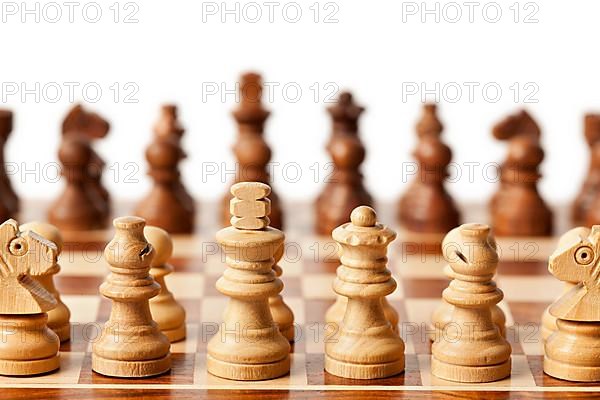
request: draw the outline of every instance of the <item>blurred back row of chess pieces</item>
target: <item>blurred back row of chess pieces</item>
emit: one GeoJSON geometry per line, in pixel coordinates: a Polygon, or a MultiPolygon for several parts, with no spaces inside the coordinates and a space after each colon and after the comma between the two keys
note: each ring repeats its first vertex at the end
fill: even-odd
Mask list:
{"type": "MultiPolygon", "coordinates": [[[[493,127],[493,137],[508,142],[507,157],[500,167],[500,184],[490,203],[491,223],[495,236],[551,236],[553,232],[553,214],[537,189],[544,152],[540,144],[540,128],[529,113],[521,111],[502,120],[493,127]]],[[[89,231],[107,228],[112,210],[110,195],[101,181],[105,163],[94,149],[93,143],[109,133],[109,123],[101,116],[78,105],[70,110],[62,125],[62,140],[58,153],[65,185],[61,195],[49,206],[47,220],[63,231],[89,231]]],[[[442,235],[461,223],[460,212],[445,187],[453,152],[442,140],[443,125],[436,116],[436,104],[426,104],[416,127],[418,141],[414,154],[418,167],[418,173],[398,202],[397,216],[400,226],[411,232],[442,235]]],[[[152,189],[138,204],[132,213],[171,233],[192,233],[195,228],[197,203],[185,188],[179,170],[179,164],[186,156],[181,144],[184,129],[178,120],[176,105],[164,105],[154,128],[154,136],[145,153],[149,166],[148,174],[154,182],[152,189]]],[[[328,108],[333,127],[327,149],[335,167],[315,204],[316,232],[328,236],[333,229],[348,220],[351,210],[360,205],[373,205],[373,199],[364,186],[360,168],[365,156],[365,149],[359,137],[358,121],[365,108],[356,104],[350,92],[343,92],[335,105],[328,108]]],[[[237,172],[232,184],[243,181],[271,183],[267,166],[271,158],[271,151],[263,135],[265,123],[270,113],[261,104],[262,84],[260,74],[248,73],[241,76],[240,86],[241,102],[233,114],[238,126],[239,136],[233,148],[237,161],[237,172]]],[[[591,161],[583,186],[572,207],[573,224],[590,226],[600,223],[600,115],[590,114],[585,116],[585,137],[590,147],[591,161]]],[[[0,171],[0,221],[17,215],[20,202],[3,167],[0,171]]],[[[0,139],[4,145],[12,129],[12,112],[0,109],[0,139]]],[[[272,206],[271,225],[282,229],[284,218],[277,194],[273,191],[270,196],[272,206]]],[[[222,202],[222,224],[228,225],[230,194],[227,190],[222,202]]]]}

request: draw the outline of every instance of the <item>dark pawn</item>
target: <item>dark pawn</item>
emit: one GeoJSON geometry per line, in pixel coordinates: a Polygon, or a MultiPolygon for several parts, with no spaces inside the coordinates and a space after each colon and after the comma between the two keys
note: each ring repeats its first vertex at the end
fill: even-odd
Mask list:
{"type": "Polygon", "coordinates": [[[449,231],[460,224],[460,215],[453,200],[445,188],[444,184],[448,174],[447,169],[452,159],[451,149],[440,140],[443,127],[436,114],[436,104],[425,104],[423,115],[416,128],[418,137],[418,144],[413,154],[418,164],[418,174],[399,201],[398,206],[398,219],[401,225],[410,231],[428,233],[444,233],[449,231]]]}
{"type": "Polygon", "coordinates": [[[135,214],[145,219],[148,225],[156,226],[174,234],[192,233],[194,226],[194,211],[183,196],[180,189],[181,185],[178,165],[184,155],[177,143],[169,137],[156,137],[146,150],[146,158],[150,167],[149,174],[154,181],[153,187],[147,197],[142,200],[136,209],[135,214]]]}
{"type": "MultiPolygon", "coordinates": [[[[241,76],[240,89],[241,102],[239,108],[233,111],[233,115],[237,123],[239,135],[237,141],[233,147],[233,150],[237,160],[236,173],[233,184],[241,182],[260,182],[270,185],[272,190],[269,196],[271,203],[270,226],[281,230],[283,226],[283,217],[279,199],[273,188],[267,167],[271,157],[271,151],[264,138],[264,125],[270,113],[263,106],[261,102],[262,94],[262,81],[261,76],[255,73],[247,73],[241,76]]],[[[229,227],[231,218],[230,207],[231,193],[228,189],[222,200],[221,211],[221,224],[229,227]]]]}
{"type": "MultiPolygon", "coordinates": [[[[154,126],[154,133],[156,137],[171,139],[180,148],[182,159],[187,158],[187,155],[183,150],[181,141],[185,130],[181,125],[178,119],[178,113],[177,106],[170,104],[166,104],[161,107],[161,114],[154,126]]],[[[196,203],[193,197],[189,193],[181,180],[179,180],[175,189],[179,192],[178,197],[185,203],[185,207],[196,212],[196,203]]]]}
{"type": "Polygon", "coordinates": [[[111,202],[109,193],[102,183],[102,177],[105,166],[105,162],[93,149],[93,141],[103,138],[109,133],[110,126],[107,121],[97,114],[86,110],[80,105],[77,105],[72,108],[64,119],[62,127],[63,139],[68,140],[71,136],[80,137],[87,142],[91,154],[85,178],[87,189],[90,193],[90,197],[98,209],[104,221],[104,227],[108,224],[111,211],[111,202]]]}
{"type": "Polygon", "coordinates": [[[85,231],[103,228],[105,223],[89,189],[88,174],[88,169],[92,156],[91,147],[86,139],[73,135],[63,140],[59,149],[59,160],[62,165],[62,174],[66,182],[66,187],[62,194],[51,206],[48,213],[48,219],[50,223],[56,226],[61,230],[72,231],[85,231]]]}
{"type": "MultiPolygon", "coordinates": [[[[587,224],[587,220],[588,214],[594,210],[592,206],[600,196],[600,114],[587,114],[584,120],[584,132],[590,152],[590,162],[587,175],[581,189],[574,202],[572,209],[572,221],[575,226],[579,226],[587,224]]],[[[592,216],[589,220],[594,222],[591,226],[600,223],[600,217],[592,216]]]]}
{"type": "Polygon", "coordinates": [[[15,216],[19,210],[20,206],[20,201],[14,190],[6,172],[4,155],[5,151],[5,147],[9,136],[13,128],[13,113],[8,110],[0,110],[0,195],[0,217],[2,221],[15,216]]]}
{"type": "Polygon", "coordinates": [[[553,229],[553,214],[538,192],[537,183],[541,177],[539,167],[544,158],[544,152],[540,145],[540,137],[541,133],[538,125],[526,111],[510,116],[493,127],[493,134],[497,139],[509,141],[507,158],[500,168],[500,176],[501,180],[499,189],[492,199],[490,204],[494,233],[499,236],[551,236],[553,229]]]}
{"type": "Polygon", "coordinates": [[[317,199],[315,208],[316,216],[316,222],[315,229],[318,234],[329,236],[334,229],[350,220],[350,215],[353,209],[361,205],[372,206],[373,202],[371,195],[367,192],[363,184],[363,177],[360,171],[360,167],[365,158],[365,149],[358,135],[358,120],[365,108],[355,104],[352,95],[344,91],[340,96],[337,104],[327,109],[333,121],[332,134],[327,149],[333,162],[334,168],[326,183],[323,191],[317,199]]]}

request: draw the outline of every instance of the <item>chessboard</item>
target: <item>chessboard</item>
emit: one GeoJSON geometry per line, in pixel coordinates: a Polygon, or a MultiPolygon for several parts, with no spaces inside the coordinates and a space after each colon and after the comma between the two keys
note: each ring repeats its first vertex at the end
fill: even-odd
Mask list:
{"type": "MultiPolygon", "coordinates": [[[[324,318],[327,308],[334,303],[335,295],[331,287],[337,265],[335,244],[332,239],[315,235],[312,227],[314,216],[312,204],[293,204],[294,213],[286,213],[286,252],[282,261],[285,301],[293,309],[296,320],[296,340],[292,349],[292,367],[289,375],[273,380],[253,382],[230,381],[210,375],[206,369],[206,344],[217,331],[227,299],[216,290],[215,283],[224,270],[224,264],[214,237],[218,229],[216,204],[200,205],[198,234],[174,237],[174,255],[171,262],[176,272],[167,277],[168,287],[187,311],[187,339],[172,345],[173,366],[171,371],[163,375],[146,379],[121,379],[102,376],[91,370],[91,347],[110,311],[110,302],[99,295],[98,288],[109,271],[101,251],[113,232],[92,232],[69,237],[60,261],[62,270],[55,278],[56,287],[72,313],[72,339],[60,347],[61,367],[57,372],[35,377],[0,377],[1,398],[176,398],[181,399],[205,397],[227,398],[306,398],[354,396],[364,397],[431,398],[457,397],[466,398],[590,398],[600,394],[600,384],[574,383],[556,379],[542,373],[543,352],[540,334],[540,319],[543,311],[561,292],[563,284],[547,272],[547,258],[558,238],[498,238],[500,258],[496,282],[506,296],[500,304],[507,316],[507,337],[512,345],[512,374],[509,379],[483,384],[457,384],[435,378],[430,372],[430,315],[440,302],[441,291],[449,284],[442,271],[445,262],[439,253],[421,237],[400,231],[398,238],[389,248],[389,267],[398,283],[398,289],[387,298],[400,314],[400,330],[406,345],[406,369],[403,374],[390,378],[374,380],[353,380],[336,377],[324,371],[324,342],[330,336],[324,318]]],[[[381,222],[396,228],[392,204],[377,204],[377,208],[381,222]]],[[[485,207],[463,207],[467,221],[487,222],[485,207]]],[[[557,208],[557,235],[566,229],[566,207],[557,208]]],[[[23,208],[33,212],[21,218],[22,222],[41,217],[44,208],[27,205],[23,208]]],[[[117,210],[120,215],[128,214],[127,205],[118,205],[117,210]]],[[[292,205],[284,204],[284,210],[292,210],[292,205]]]]}

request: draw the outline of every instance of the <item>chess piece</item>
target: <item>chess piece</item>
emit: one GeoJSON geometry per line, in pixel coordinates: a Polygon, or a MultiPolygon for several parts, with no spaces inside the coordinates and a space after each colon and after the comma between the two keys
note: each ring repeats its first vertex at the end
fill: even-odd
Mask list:
{"type": "Polygon", "coordinates": [[[168,263],[173,251],[173,243],[168,233],[160,228],[152,226],[146,226],[144,229],[144,234],[147,240],[155,250],[155,255],[152,259],[150,273],[154,279],[160,286],[160,291],[158,295],[149,300],[150,308],[153,319],[158,325],[159,329],[165,334],[171,343],[184,339],[186,335],[185,315],[185,310],[175,299],[172,293],[168,290],[165,280],[165,276],[173,272],[173,267],[168,263]]]}
{"type": "Polygon", "coordinates": [[[9,136],[13,128],[13,113],[8,110],[4,110],[0,109],[0,220],[4,221],[12,216],[15,216],[19,210],[20,204],[19,199],[14,190],[7,174],[4,154],[5,152],[5,147],[9,136]]]}
{"type": "MultiPolygon", "coordinates": [[[[345,296],[336,295],[336,301],[327,311],[325,317],[326,324],[335,324],[339,325],[343,320],[346,311],[348,300],[345,296]]],[[[387,319],[395,333],[399,333],[398,329],[399,317],[397,312],[384,296],[382,299],[382,305],[386,319],[387,319]]]]}
{"type": "MultiPolygon", "coordinates": [[[[166,104],[161,107],[161,114],[154,126],[154,133],[156,137],[165,138],[175,141],[177,145],[181,150],[182,159],[187,158],[187,154],[183,151],[182,140],[185,130],[180,123],[178,119],[178,110],[176,105],[170,104],[166,104]]],[[[175,185],[175,189],[179,192],[178,197],[184,204],[185,208],[191,210],[194,214],[197,210],[196,203],[194,199],[189,193],[180,179],[175,185]]]]}
{"type": "MultiPolygon", "coordinates": [[[[340,295],[336,295],[336,302],[326,311],[325,320],[327,324],[335,324],[339,325],[343,320],[346,310],[348,301],[347,297],[340,295]]],[[[395,333],[399,333],[398,329],[399,317],[397,312],[388,301],[386,297],[383,297],[381,301],[385,316],[395,333]]]]}
{"type": "Polygon", "coordinates": [[[9,220],[0,225],[0,257],[2,261],[0,268],[0,333],[2,337],[0,344],[0,374],[14,376],[35,375],[49,372],[59,368],[59,353],[60,342],[58,336],[47,327],[47,312],[56,307],[56,299],[33,277],[46,274],[56,266],[56,246],[33,232],[20,232],[16,221],[9,220]]]}
{"type": "Polygon", "coordinates": [[[591,152],[591,160],[588,174],[581,191],[576,200],[573,207],[573,219],[574,223],[589,226],[600,224],[600,213],[597,209],[600,205],[600,115],[590,114],[585,117],[585,133],[591,152]]]}
{"type": "MultiPolygon", "coordinates": [[[[284,301],[280,293],[276,295],[269,297],[269,305],[273,319],[277,325],[281,333],[288,341],[293,342],[295,337],[294,315],[291,309],[284,301]]],[[[284,245],[282,244],[277,250],[274,255],[274,261],[273,270],[277,278],[281,278],[283,271],[281,267],[278,264],[284,253],[284,245]]]]}
{"type": "Polygon", "coordinates": [[[104,162],[94,150],[92,146],[92,141],[105,137],[109,130],[109,123],[97,114],[84,110],[81,105],[76,105],[69,112],[63,122],[62,129],[62,139],[59,149],[58,157],[62,165],[62,174],[66,182],[64,191],[48,210],[48,220],[62,231],[84,231],[105,228],[107,224],[110,211],[110,197],[108,192],[101,183],[104,162]]]}
{"type": "MultiPolygon", "coordinates": [[[[165,134],[162,121],[155,130],[155,137],[153,141],[148,147],[146,153],[146,158],[150,166],[149,174],[154,181],[153,187],[150,192],[138,205],[135,214],[145,219],[150,225],[157,226],[173,234],[191,233],[194,229],[195,215],[195,207],[191,198],[185,189],[181,180],[178,164],[186,156],[181,147],[179,129],[176,124],[170,134],[165,134]]],[[[169,112],[169,115],[173,116],[170,112],[163,109],[163,113],[169,112]]],[[[171,121],[171,125],[177,122],[171,121]]]]}
{"type": "MultiPolygon", "coordinates": [[[[590,234],[590,229],[586,227],[577,227],[568,231],[561,236],[557,245],[557,248],[561,248],[572,245],[573,243],[577,243],[582,238],[587,238],[590,234]]],[[[542,316],[542,321],[541,332],[543,340],[547,340],[550,335],[557,330],[556,322],[556,318],[550,314],[550,310],[551,304],[545,310],[542,316]]],[[[565,280],[561,296],[570,291],[578,282],[572,280],[568,281],[565,280]]]]}
{"type": "Polygon", "coordinates": [[[444,300],[454,307],[451,324],[448,324],[444,333],[436,338],[432,346],[431,371],[433,375],[446,380],[465,383],[479,383],[499,380],[511,375],[511,346],[500,334],[499,330],[492,320],[491,307],[502,300],[503,294],[496,286],[492,279],[496,271],[498,260],[495,243],[490,234],[490,227],[482,224],[465,224],[450,231],[444,240],[444,256],[451,266],[454,275],[452,281],[443,293],[444,300]],[[451,250],[447,243],[452,243],[451,250]]]}
{"type": "MultiPolygon", "coordinates": [[[[445,334],[445,330],[448,324],[452,323],[452,314],[454,310],[454,307],[442,298],[441,303],[433,313],[431,318],[432,322],[433,332],[430,336],[430,340],[435,341],[436,338],[445,334]]],[[[506,318],[504,313],[498,305],[493,305],[491,308],[491,312],[492,320],[498,329],[502,337],[506,338],[506,318]]],[[[451,267],[447,264],[444,268],[444,273],[451,281],[456,277],[451,267]]]]}
{"type": "Polygon", "coordinates": [[[396,238],[396,233],[377,222],[375,211],[368,206],[361,206],[352,211],[350,218],[351,222],[342,225],[334,230],[332,234],[333,239],[339,243],[341,264],[337,270],[337,276],[333,286],[336,293],[348,297],[348,302],[345,314],[336,340],[325,341],[325,370],[333,375],[355,379],[371,379],[387,377],[401,373],[404,369],[404,342],[393,330],[384,313],[381,299],[395,290],[397,284],[386,267],[387,259],[387,246],[396,238]]]}
{"type": "Polygon", "coordinates": [[[490,203],[494,232],[498,236],[551,236],[553,228],[553,214],[538,192],[537,183],[540,178],[539,167],[544,157],[544,152],[540,145],[540,129],[531,116],[525,110],[520,113],[510,116],[496,125],[493,130],[493,135],[500,140],[509,140],[508,153],[507,158],[500,168],[501,183],[498,191],[493,197],[490,203]]]}
{"type": "MultiPolygon", "coordinates": [[[[550,310],[551,304],[544,310],[541,321],[542,323],[541,330],[542,340],[545,341],[549,338],[551,334],[557,330],[557,318],[551,315],[550,310]]],[[[565,294],[571,290],[576,286],[576,283],[567,281],[565,280],[561,295],[565,294]]]]}
{"type": "Polygon", "coordinates": [[[172,104],[165,104],[161,106],[159,119],[155,123],[153,127],[153,131],[156,136],[164,138],[174,138],[177,140],[181,140],[185,131],[185,130],[178,120],[178,110],[176,105],[172,104]]]}
{"type": "MultiPolygon", "coordinates": [[[[584,121],[584,132],[588,146],[590,150],[590,162],[587,175],[581,189],[574,202],[572,209],[572,221],[576,226],[586,224],[588,214],[594,210],[593,205],[594,201],[600,197],[600,114],[586,114],[584,121]]],[[[600,223],[600,219],[592,217],[590,221],[592,225],[600,223]]]]}
{"type": "Polygon", "coordinates": [[[429,233],[445,233],[459,225],[460,215],[451,197],[444,187],[444,183],[448,175],[447,170],[452,158],[452,153],[449,147],[441,141],[443,126],[436,116],[436,104],[425,104],[422,118],[417,125],[418,143],[416,149],[413,154],[418,164],[418,175],[412,182],[398,203],[398,219],[401,225],[410,231],[429,233]]]}
{"type": "MultiPolygon", "coordinates": [[[[239,108],[232,112],[238,126],[239,135],[233,150],[237,160],[235,177],[233,183],[246,182],[261,182],[268,185],[271,179],[267,167],[271,157],[271,150],[264,138],[264,125],[270,113],[263,106],[261,102],[263,88],[262,85],[261,76],[255,73],[247,73],[241,76],[240,89],[241,102],[239,108]]],[[[283,219],[279,198],[275,192],[271,190],[270,199],[271,203],[270,226],[276,229],[282,229],[283,219]]],[[[222,201],[222,226],[229,226],[230,214],[230,206],[231,194],[227,192],[222,201]]]]}
{"type": "Polygon", "coordinates": [[[90,157],[85,176],[86,178],[86,185],[95,206],[97,207],[103,221],[103,226],[107,225],[111,210],[110,197],[108,190],[102,185],[102,176],[105,165],[104,160],[94,151],[92,143],[97,140],[106,137],[109,131],[110,127],[109,123],[99,115],[84,109],[81,105],[75,105],[69,112],[63,121],[62,128],[63,140],[68,140],[72,137],[77,137],[84,140],[88,145],[90,149],[90,157]]]}
{"type": "Polygon", "coordinates": [[[207,369],[211,374],[224,378],[238,380],[258,380],[271,379],[287,374],[290,369],[290,343],[280,332],[271,314],[268,299],[277,295],[283,288],[283,284],[274,271],[275,254],[284,242],[284,236],[282,232],[267,225],[270,205],[268,197],[270,190],[269,186],[258,182],[235,183],[231,188],[233,198],[231,202],[231,226],[217,232],[216,238],[226,257],[227,269],[216,285],[219,291],[230,298],[220,330],[208,343],[207,352],[207,369]]]}
{"type": "Polygon", "coordinates": [[[58,199],[52,204],[48,211],[48,219],[50,223],[65,231],[84,231],[104,228],[104,217],[89,189],[87,170],[92,156],[91,148],[85,139],[74,136],[63,139],[59,151],[59,159],[62,165],[62,174],[66,181],[65,189],[58,199]]]}
{"type": "Polygon", "coordinates": [[[353,209],[361,205],[373,205],[372,198],[364,186],[360,166],[365,158],[365,149],[360,139],[358,131],[358,120],[364,109],[356,104],[351,93],[345,92],[340,94],[338,102],[327,110],[332,118],[333,130],[327,148],[333,162],[333,171],[328,178],[323,191],[316,200],[315,210],[316,214],[316,233],[323,235],[330,235],[335,228],[348,220],[353,209]]]}
{"type": "Polygon", "coordinates": [[[157,295],[161,289],[149,273],[151,263],[155,253],[154,249],[146,240],[143,232],[145,221],[137,217],[119,217],[112,222],[116,230],[114,237],[105,248],[104,255],[110,266],[111,273],[100,287],[100,293],[112,301],[112,307],[109,319],[104,326],[100,338],[93,344],[92,369],[100,374],[117,377],[147,377],[161,374],[171,369],[170,343],[167,337],[161,333],[150,312],[149,299],[157,295]]]}
{"type": "Polygon", "coordinates": [[[559,245],[549,258],[548,271],[557,278],[565,282],[577,282],[575,286],[551,305],[549,312],[556,320],[556,330],[546,340],[544,346],[544,372],[556,378],[572,381],[585,382],[600,382],[600,306],[600,286],[598,278],[600,267],[600,226],[596,225],[591,228],[589,236],[580,236],[584,231],[579,231],[579,235],[571,231],[566,234],[571,236],[568,241],[561,238],[559,245]]]}
{"type": "MultiPolygon", "coordinates": [[[[435,341],[435,338],[440,337],[445,334],[445,330],[448,324],[452,322],[452,314],[454,307],[442,298],[440,306],[432,313],[432,324],[433,332],[430,336],[430,340],[435,341]]],[[[496,304],[491,307],[492,320],[497,327],[502,337],[506,337],[506,318],[504,313],[500,307],[496,304]]],[[[454,252],[456,249],[453,235],[447,235],[442,244],[442,252],[446,254],[446,258],[450,258],[454,256],[454,252]]],[[[455,274],[450,265],[446,264],[444,267],[443,272],[449,280],[455,279],[455,274]]],[[[492,235],[489,241],[491,246],[497,249],[497,243],[492,235]]]]}
{"type": "MultiPolygon", "coordinates": [[[[61,342],[67,342],[70,338],[70,328],[71,330],[70,319],[71,313],[67,306],[63,303],[54,283],[54,276],[60,272],[60,266],[58,262],[44,273],[34,277],[56,300],[57,306],[48,312],[48,327],[57,334],[61,342]]],[[[22,232],[32,231],[49,241],[55,244],[57,259],[61,255],[63,247],[63,239],[59,230],[54,226],[50,224],[38,221],[34,221],[21,225],[19,229],[22,232]]]]}

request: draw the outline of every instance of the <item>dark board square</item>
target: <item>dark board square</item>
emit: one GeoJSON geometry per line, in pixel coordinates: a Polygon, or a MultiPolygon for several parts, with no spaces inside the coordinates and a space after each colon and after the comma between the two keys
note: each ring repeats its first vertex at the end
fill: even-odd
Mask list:
{"type": "Polygon", "coordinates": [[[99,336],[101,332],[102,326],[100,323],[94,322],[83,323],[71,322],[71,337],[69,341],[61,343],[60,350],[62,352],[85,352],[88,350],[90,343],[93,343],[99,336]]]}
{"type": "Polygon", "coordinates": [[[400,281],[403,286],[405,298],[440,298],[443,290],[448,287],[448,279],[440,279],[428,278],[424,279],[412,278],[405,278],[400,281]]]}
{"type": "Polygon", "coordinates": [[[521,261],[501,260],[498,264],[497,270],[498,274],[505,275],[539,276],[550,275],[548,271],[548,266],[546,261],[521,261]]]}
{"type": "Polygon", "coordinates": [[[100,276],[67,276],[58,274],[54,278],[55,285],[58,292],[63,295],[99,295],[99,288],[105,279],[100,276]]]}
{"type": "Polygon", "coordinates": [[[518,325],[523,326],[531,324],[539,324],[544,311],[550,303],[548,302],[520,302],[508,301],[509,308],[513,317],[514,322],[518,325]]]}
{"type": "Polygon", "coordinates": [[[191,272],[196,273],[204,271],[204,264],[201,257],[173,257],[168,261],[173,267],[175,273],[180,272],[191,272]]]}

